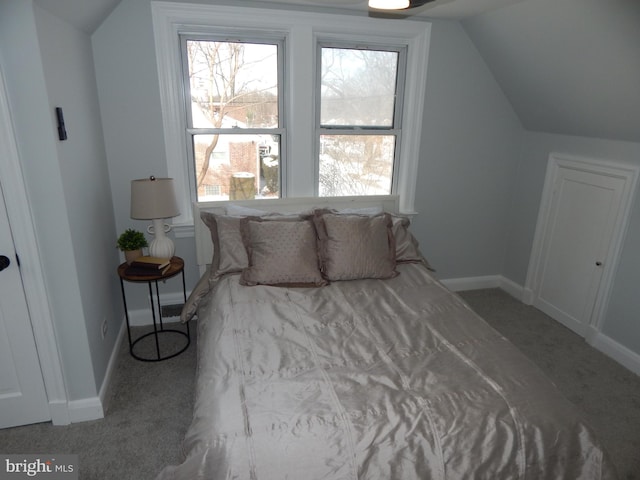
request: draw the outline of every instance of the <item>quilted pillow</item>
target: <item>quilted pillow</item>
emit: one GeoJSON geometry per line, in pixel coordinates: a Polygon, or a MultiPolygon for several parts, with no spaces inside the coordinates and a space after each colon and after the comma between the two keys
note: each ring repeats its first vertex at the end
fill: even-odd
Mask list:
{"type": "Polygon", "coordinates": [[[217,278],[226,273],[240,272],[248,266],[247,252],[243,244],[240,229],[240,224],[241,218],[231,216],[215,214],[208,212],[201,212],[201,218],[210,230],[214,251],[210,272],[210,278],[217,278]]]}
{"type": "Polygon", "coordinates": [[[318,233],[320,245],[319,251],[323,276],[328,280],[349,280],[365,278],[390,278],[396,276],[395,240],[393,235],[391,215],[385,214],[376,216],[348,215],[328,213],[318,213],[313,217],[318,233]]]}
{"type": "Polygon", "coordinates": [[[406,217],[396,215],[392,215],[392,229],[396,244],[396,263],[419,263],[424,261],[419,249],[419,245],[417,240],[409,230],[410,223],[410,219],[406,217]]]}
{"type": "Polygon", "coordinates": [[[249,286],[261,284],[297,287],[321,286],[327,283],[323,278],[319,269],[317,250],[317,237],[313,222],[309,220],[295,219],[284,219],[280,220],[248,217],[241,220],[241,231],[248,258],[249,266],[242,271],[240,283],[249,286]]]}
{"type": "Polygon", "coordinates": [[[210,275],[206,273],[199,280],[184,304],[180,314],[180,321],[184,323],[190,320],[196,313],[200,303],[209,293],[211,286],[209,279],[210,275]]]}

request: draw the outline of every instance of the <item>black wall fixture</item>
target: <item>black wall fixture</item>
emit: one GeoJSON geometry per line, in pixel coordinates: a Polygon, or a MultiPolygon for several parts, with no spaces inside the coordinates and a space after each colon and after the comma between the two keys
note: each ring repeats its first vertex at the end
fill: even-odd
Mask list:
{"type": "Polygon", "coordinates": [[[63,141],[67,139],[67,134],[64,121],[63,112],[61,107],[57,107],[55,108],[58,127],[58,132],[59,140],[63,141]]]}

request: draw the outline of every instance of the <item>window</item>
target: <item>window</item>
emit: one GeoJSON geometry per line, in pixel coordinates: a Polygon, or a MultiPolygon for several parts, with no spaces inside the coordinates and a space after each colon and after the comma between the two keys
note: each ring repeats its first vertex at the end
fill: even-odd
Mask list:
{"type": "Polygon", "coordinates": [[[320,63],[318,83],[320,100],[318,138],[319,146],[318,196],[377,195],[391,194],[393,190],[393,175],[402,118],[402,96],[405,74],[405,49],[384,50],[379,47],[347,46],[320,45],[320,63]]]}
{"type": "Polygon", "coordinates": [[[175,178],[182,215],[172,220],[187,236],[193,223],[191,203],[195,200],[226,199],[236,196],[289,197],[391,193],[399,195],[401,212],[413,213],[423,114],[430,29],[430,23],[408,19],[397,21],[345,15],[291,11],[258,7],[151,2],[168,176],[175,178]],[[210,65],[222,65],[234,47],[244,52],[233,89],[228,92],[215,83],[223,73],[209,66],[203,52],[217,48],[219,53],[227,48],[227,56],[210,65]],[[350,67],[338,69],[339,62],[350,67]]]}
{"type": "Polygon", "coordinates": [[[184,35],[181,42],[186,112],[186,144],[188,149],[190,178],[196,201],[229,200],[242,200],[258,198],[276,198],[280,196],[280,146],[284,132],[280,127],[280,77],[279,58],[280,44],[276,42],[260,43],[256,41],[229,40],[225,38],[201,37],[184,35]]]}

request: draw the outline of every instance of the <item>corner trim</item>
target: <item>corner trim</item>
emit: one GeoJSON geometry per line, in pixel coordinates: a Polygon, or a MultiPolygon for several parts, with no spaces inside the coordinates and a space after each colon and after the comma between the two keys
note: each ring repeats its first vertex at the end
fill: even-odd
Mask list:
{"type": "Polygon", "coordinates": [[[97,397],[90,397],[78,400],[69,401],[68,404],[69,417],[72,423],[82,422],[104,418],[104,412],[101,400],[97,397]]]}
{"type": "Polygon", "coordinates": [[[56,407],[59,417],[53,419],[53,425],[66,425],[70,423],[75,423],[101,419],[104,418],[109,398],[109,394],[118,361],[119,352],[126,329],[126,324],[123,318],[115,345],[108,363],[106,373],[100,389],[98,396],[69,401],[70,402],[59,402],[56,407]]]}

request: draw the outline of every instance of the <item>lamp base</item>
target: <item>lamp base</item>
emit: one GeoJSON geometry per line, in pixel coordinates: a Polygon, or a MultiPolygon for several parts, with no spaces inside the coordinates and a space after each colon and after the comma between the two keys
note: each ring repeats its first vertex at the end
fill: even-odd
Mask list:
{"type": "Polygon", "coordinates": [[[163,223],[163,219],[154,219],[152,225],[147,228],[148,232],[155,235],[155,238],[149,243],[149,255],[154,257],[163,258],[172,258],[175,252],[175,246],[172,240],[164,234],[170,230],[170,226],[163,223]]]}
{"type": "Polygon", "coordinates": [[[154,257],[163,258],[172,258],[175,252],[175,246],[172,240],[165,236],[162,238],[156,238],[150,242],[149,249],[149,255],[154,257]]]}

